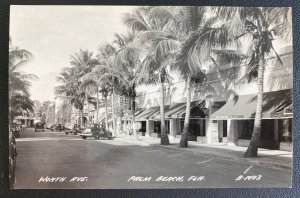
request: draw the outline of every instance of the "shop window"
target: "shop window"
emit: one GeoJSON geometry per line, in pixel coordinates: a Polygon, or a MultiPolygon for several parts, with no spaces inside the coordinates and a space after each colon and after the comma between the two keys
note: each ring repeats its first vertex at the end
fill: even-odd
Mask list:
{"type": "MultiPolygon", "coordinates": [[[[159,121],[154,121],[154,133],[161,133],[161,122],[159,121]]],[[[167,120],[165,121],[165,125],[167,132],[168,135],[169,133],[169,128],[170,124],[169,120],[167,120]]]]}
{"type": "Polygon", "coordinates": [[[274,138],[274,120],[272,119],[265,119],[267,120],[262,120],[261,132],[260,139],[261,140],[273,140],[274,138]]]}
{"type": "MultiPolygon", "coordinates": [[[[203,136],[207,135],[205,133],[205,120],[199,119],[192,119],[190,120],[189,131],[189,135],[192,136],[203,136]]],[[[183,131],[184,123],[184,119],[181,119],[180,122],[181,134],[183,131]]]]}
{"type": "Polygon", "coordinates": [[[223,137],[227,137],[227,120],[223,120],[223,137]]]}
{"type": "Polygon", "coordinates": [[[140,127],[139,132],[146,132],[146,121],[141,121],[141,129],[140,127]]]}
{"type": "Polygon", "coordinates": [[[253,131],[254,124],[254,120],[240,120],[238,124],[241,124],[242,126],[242,134],[241,138],[244,139],[251,139],[251,138],[253,131]]]}

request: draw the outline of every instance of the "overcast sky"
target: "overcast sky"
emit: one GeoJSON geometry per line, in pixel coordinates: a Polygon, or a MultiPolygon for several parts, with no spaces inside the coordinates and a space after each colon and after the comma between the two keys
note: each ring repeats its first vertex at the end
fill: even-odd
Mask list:
{"type": "Polygon", "coordinates": [[[57,86],[56,78],[63,67],[69,66],[70,56],[81,49],[88,49],[96,54],[99,46],[106,42],[112,42],[114,37],[114,33],[124,33],[128,30],[122,23],[121,19],[123,14],[130,11],[133,7],[117,6],[11,6],[10,27],[10,34],[14,46],[29,50],[34,56],[34,60],[30,63],[23,67],[23,72],[36,74],[40,80],[33,81],[31,89],[32,99],[42,101],[48,100],[53,101],[55,96],[54,93],[54,87],[57,86]]]}

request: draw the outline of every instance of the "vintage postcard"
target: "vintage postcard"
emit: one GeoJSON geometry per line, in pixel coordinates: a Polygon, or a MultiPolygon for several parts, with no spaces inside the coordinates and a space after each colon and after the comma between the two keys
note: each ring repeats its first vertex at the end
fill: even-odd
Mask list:
{"type": "Polygon", "coordinates": [[[9,75],[9,176],[11,189],[142,189],[195,188],[288,188],[292,186],[293,138],[293,66],[292,11],[291,7],[245,7],[199,6],[82,6],[10,5],[9,75]]]}

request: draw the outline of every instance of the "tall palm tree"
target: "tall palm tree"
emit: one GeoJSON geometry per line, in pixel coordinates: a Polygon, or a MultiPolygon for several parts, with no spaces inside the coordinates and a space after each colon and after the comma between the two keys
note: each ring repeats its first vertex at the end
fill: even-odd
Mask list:
{"type": "Polygon", "coordinates": [[[76,74],[75,75],[75,70],[71,67],[67,67],[63,68],[59,76],[56,78],[58,82],[62,83],[62,84],[54,88],[55,92],[56,95],[69,97],[70,102],[74,107],[80,111],[81,124],[83,123],[83,119],[84,95],[86,94],[79,89],[80,85],[74,78],[76,74]]]}
{"type": "Polygon", "coordinates": [[[94,88],[94,92],[96,92],[97,96],[97,116],[96,118],[98,124],[99,120],[98,115],[99,101],[99,97],[98,93],[102,93],[102,97],[104,98],[105,108],[105,126],[107,130],[108,128],[108,108],[107,104],[108,98],[109,93],[112,91],[112,87],[111,82],[108,78],[101,78],[102,74],[102,73],[97,71],[97,67],[99,66],[96,66],[92,71],[86,74],[80,78],[81,83],[82,82],[81,86],[86,87],[88,86],[92,88],[93,87],[94,88]]]}
{"type": "Polygon", "coordinates": [[[13,122],[14,117],[18,115],[22,115],[24,110],[28,113],[33,111],[33,103],[30,97],[30,92],[31,80],[35,80],[39,78],[32,74],[27,74],[21,71],[22,66],[28,63],[32,60],[33,56],[30,52],[24,49],[21,49],[12,45],[11,39],[10,38],[9,53],[9,95],[11,111],[10,112],[10,118],[13,122]]]}
{"type": "Polygon", "coordinates": [[[132,119],[131,117],[132,129],[137,139],[138,139],[138,134],[135,128],[135,115],[134,117],[135,109],[135,101],[136,93],[135,89],[137,84],[140,82],[140,78],[139,74],[141,70],[142,66],[141,61],[141,50],[136,47],[133,42],[134,37],[135,39],[134,34],[130,33],[126,36],[120,36],[117,42],[119,48],[116,52],[111,58],[110,65],[112,66],[102,65],[96,66],[93,72],[98,73],[103,75],[97,78],[100,81],[106,78],[113,78],[119,81],[121,84],[119,87],[125,88],[131,100],[131,111],[132,119]]]}
{"type": "Polygon", "coordinates": [[[143,83],[159,84],[160,88],[160,107],[161,129],[161,145],[169,145],[169,140],[165,124],[165,102],[164,83],[169,82],[170,77],[167,72],[168,60],[168,53],[166,53],[178,48],[178,44],[173,39],[173,42],[169,42],[165,39],[172,38],[170,31],[174,30],[173,29],[174,21],[174,17],[171,11],[167,9],[159,7],[142,7],[135,9],[130,15],[129,13],[125,15],[123,20],[126,25],[132,29],[132,31],[140,34],[140,37],[137,38],[138,42],[142,42],[143,45],[146,51],[146,56],[143,61],[144,66],[141,73],[142,80],[143,78],[143,83]],[[166,17],[159,17],[161,16],[168,16],[166,17]],[[146,41],[151,41],[150,43],[146,41]]]}
{"type": "MultiPolygon", "coordinates": [[[[71,61],[70,63],[74,68],[76,72],[76,76],[75,77],[77,81],[84,75],[92,70],[93,67],[98,64],[98,60],[95,58],[93,58],[93,52],[89,52],[88,50],[83,51],[85,50],[80,49],[79,53],[75,53],[74,55],[71,55],[71,61]]],[[[83,90],[83,91],[85,94],[85,99],[87,106],[86,104],[87,109],[87,113],[88,117],[87,121],[89,124],[89,90],[88,92],[89,87],[86,87],[87,90],[83,90]]]]}
{"type": "Polygon", "coordinates": [[[21,49],[17,47],[12,46],[11,42],[10,41],[9,56],[9,81],[10,93],[17,92],[22,93],[28,96],[30,96],[29,91],[31,84],[30,80],[37,80],[38,78],[36,75],[32,74],[27,74],[20,71],[21,67],[28,63],[32,60],[33,56],[30,52],[24,49],[21,49]]]}
{"type": "MultiPolygon", "coordinates": [[[[56,87],[54,92],[58,95],[62,95],[70,97],[70,102],[74,105],[76,109],[80,110],[81,114],[81,124],[83,124],[83,120],[84,114],[83,115],[84,103],[86,100],[88,112],[89,110],[88,106],[89,104],[89,100],[88,91],[80,89],[81,82],[79,80],[83,75],[91,71],[94,66],[98,64],[97,59],[93,58],[93,53],[86,50],[80,50],[79,53],[76,53],[70,57],[71,61],[70,62],[71,67],[65,68],[64,67],[57,80],[63,84],[56,87]]],[[[89,118],[89,111],[88,116],[89,118]]]]}
{"type": "MultiPolygon", "coordinates": [[[[118,80],[113,77],[110,78],[105,78],[104,80],[104,84],[102,83],[102,90],[106,90],[105,89],[105,87],[110,88],[111,88],[110,94],[111,96],[112,120],[113,118],[113,132],[116,137],[117,133],[116,121],[115,106],[116,108],[115,102],[116,94],[116,90],[118,86],[118,80]],[[103,87],[105,85],[105,84],[107,85],[103,87]]],[[[100,52],[97,57],[98,57],[100,64],[112,67],[114,67],[114,65],[112,63],[112,59],[115,54],[117,49],[116,48],[113,44],[106,44],[99,49],[99,53],[100,52]]],[[[119,34],[115,34],[116,40],[112,43],[116,43],[119,46],[121,46],[123,42],[124,36],[122,38],[119,34]]],[[[103,91],[101,92],[104,93],[103,91]]]]}
{"type": "Polygon", "coordinates": [[[239,23],[237,22],[238,27],[232,26],[233,29],[238,29],[234,31],[238,39],[247,36],[251,36],[251,43],[248,51],[247,72],[248,79],[250,82],[253,78],[257,79],[257,85],[258,89],[256,111],[252,136],[247,150],[244,157],[256,157],[257,155],[261,130],[261,124],[263,100],[263,95],[264,73],[266,62],[266,58],[273,53],[274,53],[281,64],[283,63],[273,46],[273,40],[283,37],[292,37],[286,35],[291,33],[290,20],[289,16],[291,12],[290,8],[262,7],[237,7],[235,8],[218,8],[217,11],[220,17],[228,20],[239,19],[239,23]]]}

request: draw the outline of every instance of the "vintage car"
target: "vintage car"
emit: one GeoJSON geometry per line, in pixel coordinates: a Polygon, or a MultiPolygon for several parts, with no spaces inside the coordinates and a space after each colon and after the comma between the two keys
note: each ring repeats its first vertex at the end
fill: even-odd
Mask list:
{"type": "Polygon", "coordinates": [[[42,131],[43,131],[44,133],[45,129],[44,123],[41,122],[37,122],[35,125],[35,132],[42,131]]]}
{"type": "Polygon", "coordinates": [[[72,128],[71,126],[71,130],[69,127],[66,127],[65,131],[66,135],[71,134],[77,135],[77,134],[82,132],[83,129],[81,128],[79,124],[74,124],[72,128]]]}
{"type": "Polygon", "coordinates": [[[99,139],[101,137],[110,139],[114,139],[112,137],[112,133],[106,130],[104,126],[99,124],[97,124],[93,123],[86,126],[86,127],[80,135],[84,139],[86,139],[88,137],[92,137],[96,139],[99,139]]]}
{"type": "Polygon", "coordinates": [[[55,125],[55,130],[60,132],[64,131],[65,128],[63,124],[57,124],[59,125],[55,125]]]}
{"type": "Polygon", "coordinates": [[[13,136],[16,137],[20,137],[20,125],[16,123],[13,123],[11,126],[11,131],[13,136]]]}
{"type": "Polygon", "coordinates": [[[17,155],[16,142],[13,134],[11,133],[9,133],[9,184],[11,189],[13,189],[15,181],[15,175],[16,159],[17,155]]]}

